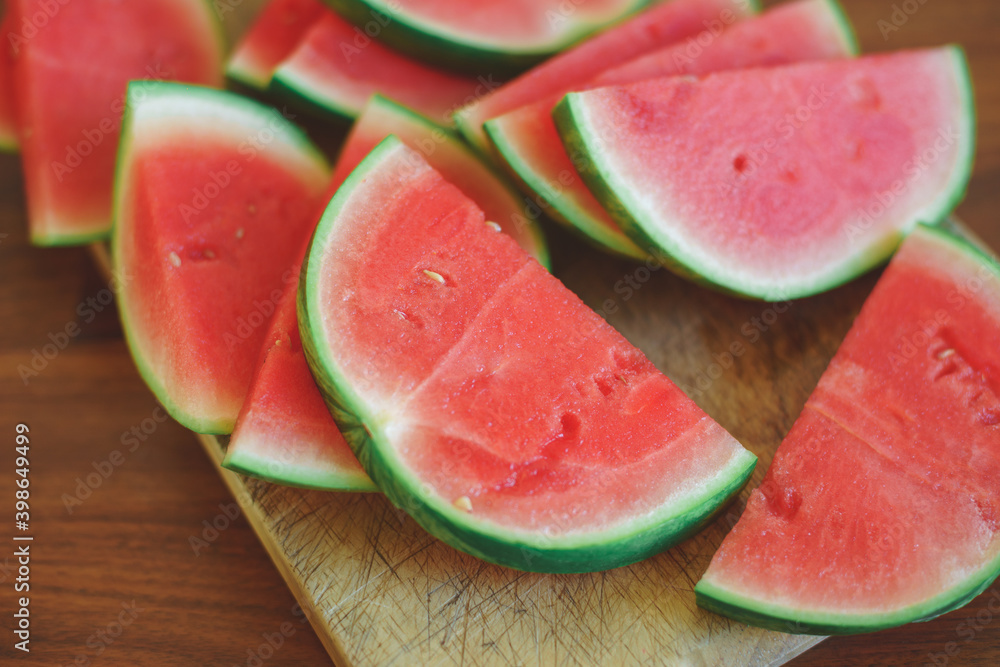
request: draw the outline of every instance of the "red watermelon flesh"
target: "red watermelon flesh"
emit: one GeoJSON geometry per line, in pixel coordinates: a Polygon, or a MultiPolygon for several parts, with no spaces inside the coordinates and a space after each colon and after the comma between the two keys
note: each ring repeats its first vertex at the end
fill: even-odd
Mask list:
{"type": "Polygon", "coordinates": [[[518,108],[560,93],[565,93],[586,82],[604,70],[702,31],[709,25],[726,25],[754,14],[752,3],[742,0],[670,0],[659,4],[630,19],[595,36],[539,65],[517,78],[469,103],[455,114],[455,123],[466,138],[484,154],[490,154],[490,144],[482,126],[486,121],[518,108]]]}
{"type": "Polygon", "coordinates": [[[315,383],[302,350],[296,308],[298,268],[288,271],[285,291],[279,300],[257,364],[257,369],[227,448],[223,465],[227,468],[280,483],[326,490],[375,491],[374,486],[360,465],[333,419],[315,383]]]}
{"type": "Polygon", "coordinates": [[[141,374],[172,416],[190,429],[204,433],[230,433],[241,408],[279,295],[311,229],[330,176],[326,164],[305,137],[274,111],[231,93],[174,84],[135,82],[129,86],[129,123],[123,130],[123,148],[116,194],[116,221],[113,240],[115,268],[128,278],[118,297],[126,337],[141,374]]]}
{"type": "MultiPolygon", "coordinates": [[[[734,24],[722,31],[705,30],[697,36],[607,71],[576,89],[583,90],[676,75],[702,75],[718,71],[780,65],[794,62],[848,57],[855,52],[853,38],[834,0],[799,0],[778,7],[757,18],[734,24]]],[[[487,122],[486,129],[498,153],[517,180],[551,204],[553,216],[572,225],[600,247],[632,257],[642,257],[645,253],[620,228],[582,181],[560,138],[552,118],[552,110],[561,98],[559,94],[508,113],[487,122]]]]}
{"type": "Polygon", "coordinates": [[[752,493],[744,515],[722,545],[697,588],[700,604],[748,622],[799,632],[842,633],[869,631],[935,616],[964,603],[991,583],[1000,566],[1000,267],[970,246],[942,230],[921,227],[909,237],[889,266],[787,438],[783,442],[761,487],[752,493]]]}
{"type": "Polygon", "coordinates": [[[269,84],[275,69],[298,45],[312,26],[324,15],[326,8],[319,0],[271,0],[261,12],[235,49],[228,62],[226,71],[228,76],[254,88],[265,89],[269,84]]]}
{"type": "Polygon", "coordinates": [[[73,244],[106,236],[110,229],[112,189],[118,137],[127,82],[134,79],[176,80],[216,85],[221,83],[222,40],[209,5],[201,0],[149,0],[141,3],[112,0],[74,0],[65,4],[37,0],[12,0],[9,4],[14,32],[12,39],[15,57],[14,78],[32,241],[38,244],[73,244]]]}
{"type": "Polygon", "coordinates": [[[13,60],[8,41],[6,37],[12,31],[10,21],[10,13],[6,12],[0,24],[0,34],[3,38],[3,42],[0,46],[0,151],[16,151],[18,142],[17,132],[16,107],[14,102],[13,69],[13,60]]]}
{"type": "Polygon", "coordinates": [[[299,45],[275,70],[273,83],[279,91],[302,101],[320,111],[349,118],[357,116],[371,95],[378,93],[404,104],[438,122],[450,123],[450,113],[474,97],[486,86],[480,80],[446,72],[415,61],[375,41],[333,12],[327,12],[309,31],[299,45]]]}
{"type": "Polygon", "coordinates": [[[484,210],[488,220],[499,225],[502,230],[516,240],[525,251],[546,267],[549,262],[547,246],[538,224],[527,216],[525,201],[508,182],[490,168],[453,132],[381,96],[374,96],[365,107],[345,141],[335,167],[329,194],[331,198],[342,183],[375,146],[391,134],[422,154],[434,168],[484,210]]]}

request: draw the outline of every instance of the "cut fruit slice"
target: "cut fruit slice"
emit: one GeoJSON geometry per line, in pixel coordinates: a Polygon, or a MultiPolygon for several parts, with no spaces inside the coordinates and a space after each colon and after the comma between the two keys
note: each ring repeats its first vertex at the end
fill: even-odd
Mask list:
{"type": "Polygon", "coordinates": [[[18,146],[16,112],[12,74],[13,66],[13,59],[6,36],[14,32],[11,27],[9,12],[5,12],[3,18],[0,22],[0,33],[4,38],[4,43],[0,45],[0,152],[17,152],[18,146]]]}
{"type": "Polygon", "coordinates": [[[282,484],[325,490],[350,491],[376,491],[375,487],[362,468],[339,430],[322,398],[308,367],[302,350],[296,311],[298,273],[296,269],[288,274],[288,281],[270,326],[251,386],[228,445],[223,465],[228,469],[282,484]]]}
{"type": "Polygon", "coordinates": [[[700,32],[708,26],[727,26],[756,12],[756,3],[745,0],[670,0],[658,4],[638,15],[589,39],[529,71],[499,88],[486,91],[457,112],[453,120],[465,138],[484,155],[489,155],[492,147],[482,126],[486,121],[518,108],[556,95],[560,96],[584,84],[602,71],[700,32]]]}
{"type": "Polygon", "coordinates": [[[522,248],[544,266],[549,267],[548,251],[539,224],[529,216],[524,199],[498,174],[480,160],[455,133],[381,96],[374,96],[365,107],[346,140],[334,172],[330,197],[370,152],[383,140],[391,134],[402,140],[410,148],[419,152],[446,179],[482,208],[488,220],[497,223],[503,231],[515,239],[522,248]]]}
{"type": "Polygon", "coordinates": [[[325,162],[303,134],[273,110],[231,93],[167,83],[134,82],[129,85],[115,193],[114,268],[125,281],[117,296],[127,342],[142,376],[172,417],[198,433],[230,433],[246,394],[283,283],[301,255],[303,243],[314,224],[330,174],[325,162]]]}
{"type": "Polygon", "coordinates": [[[231,78],[243,84],[259,90],[267,89],[277,66],[294,51],[309,30],[327,11],[324,5],[318,0],[270,0],[235,49],[227,65],[226,74],[231,78]]]}
{"type": "Polygon", "coordinates": [[[917,222],[938,223],[958,203],[968,182],[974,147],[974,112],[966,63],[961,50],[951,47],[773,68],[718,73],[699,80],[677,77],[570,94],[556,107],[555,120],[569,153],[580,156],[581,175],[614,218],[639,245],[654,248],[709,285],[740,295],[777,301],[814,294],[846,282],[886,260],[917,222]]]}
{"type": "Polygon", "coordinates": [[[319,115],[351,119],[357,116],[371,95],[379,93],[398,101],[437,121],[449,123],[452,112],[480,93],[486,84],[478,80],[448,73],[411,60],[371,39],[333,12],[328,12],[312,28],[292,54],[279,65],[272,80],[272,89],[319,115]]]}
{"type": "MultiPolygon", "coordinates": [[[[758,18],[739,23],[724,31],[709,29],[683,43],[652,53],[602,74],[579,90],[631,83],[653,78],[685,74],[701,75],[717,71],[779,65],[795,62],[848,57],[856,52],[854,37],[835,0],[800,0],[781,5],[758,18]]],[[[642,257],[646,255],[618,226],[582,181],[562,144],[551,116],[552,110],[561,99],[560,95],[521,108],[487,122],[485,128],[498,153],[516,179],[532,193],[548,203],[550,216],[571,226],[600,248],[631,257],[642,257]]]]}
{"type": "Polygon", "coordinates": [[[377,37],[400,51],[425,61],[474,74],[486,72],[502,75],[518,72],[539,62],[606,25],[618,20],[642,7],[649,0],[574,0],[568,3],[563,0],[485,0],[457,3],[441,0],[327,0],[339,13],[367,31],[377,31],[377,37]]]}
{"type": "Polygon", "coordinates": [[[150,0],[146,2],[60,2],[58,10],[48,18],[52,3],[45,0],[12,0],[8,5],[12,22],[22,30],[8,35],[15,56],[14,79],[20,129],[20,139],[32,242],[42,245],[75,244],[107,236],[111,226],[112,193],[117,142],[127,82],[136,79],[174,80],[215,85],[221,84],[222,38],[210,5],[202,0],[150,0]],[[44,25],[25,37],[23,25],[34,28],[39,16],[47,17],[44,25]]]}
{"type": "Polygon", "coordinates": [[[699,605],[745,622],[786,632],[828,634],[868,632],[934,617],[965,604],[994,581],[1000,568],[1000,267],[972,246],[942,230],[921,227],[909,237],[885,273],[790,433],[780,447],[761,487],[752,493],[745,512],[716,554],[696,590],[699,605]]]}
{"type": "Polygon", "coordinates": [[[300,327],[308,361],[347,439],[376,485],[432,534],[466,552],[495,563],[526,570],[560,572],[594,571],[625,565],[661,551],[696,530],[747,481],[756,460],[616,332],[507,237],[485,223],[484,214],[455,187],[447,183],[417,154],[392,136],[377,147],[341,187],[317,228],[300,283],[300,327]]]}

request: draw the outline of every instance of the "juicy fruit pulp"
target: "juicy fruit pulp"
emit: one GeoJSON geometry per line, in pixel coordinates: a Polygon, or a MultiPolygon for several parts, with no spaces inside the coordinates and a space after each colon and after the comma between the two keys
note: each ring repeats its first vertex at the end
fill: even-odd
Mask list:
{"type": "Polygon", "coordinates": [[[504,85],[472,101],[455,114],[455,123],[468,141],[485,155],[490,153],[490,143],[482,126],[486,121],[526,105],[572,90],[607,69],[700,32],[708,25],[723,25],[740,20],[753,13],[753,4],[742,0],[671,0],[654,6],[617,26],[612,27],[539,65],[504,85]]]}
{"type": "Polygon", "coordinates": [[[320,0],[270,0],[236,48],[227,65],[226,72],[229,77],[249,86],[262,90],[267,88],[278,65],[293,52],[308,31],[327,11],[320,0]]]}
{"type": "Polygon", "coordinates": [[[701,79],[669,78],[570,94],[555,110],[557,125],[568,150],[582,159],[581,174],[597,197],[635,241],[657,248],[686,271],[723,290],[751,297],[778,300],[814,294],[840,284],[884,261],[918,222],[935,223],[944,218],[964,193],[972,161],[974,122],[967,68],[961,52],[953,47],[770,68],[718,73],[701,79]]]}
{"type": "Polygon", "coordinates": [[[391,134],[398,138],[411,148],[420,152],[437,171],[482,208],[488,220],[499,225],[502,231],[514,238],[522,248],[544,266],[549,264],[548,251],[539,224],[530,217],[523,199],[503,178],[488,167],[451,131],[385,98],[376,95],[370,100],[353,126],[345,142],[336,166],[329,193],[330,198],[357,166],[379,143],[391,134]]]}
{"type": "Polygon", "coordinates": [[[116,219],[113,237],[114,269],[129,279],[119,292],[119,305],[127,341],[143,377],[172,416],[190,429],[204,433],[230,433],[246,394],[267,328],[284,286],[294,279],[296,262],[320,207],[329,176],[327,165],[304,136],[275,111],[230,93],[166,83],[132,82],[129,91],[115,193],[116,219]]]}
{"type": "Polygon", "coordinates": [[[215,85],[221,84],[222,42],[209,5],[202,0],[151,0],[144,2],[119,2],[111,0],[76,0],[58,5],[58,12],[48,19],[48,3],[41,0],[13,0],[7,4],[15,31],[9,35],[15,56],[14,79],[32,241],[38,244],[73,244],[106,236],[111,226],[112,192],[117,142],[127,82],[136,79],[174,80],[215,85]],[[35,27],[39,15],[47,18],[44,26],[35,27]]]}
{"type": "MultiPolygon", "coordinates": [[[[603,73],[578,90],[624,84],[655,78],[678,75],[702,75],[717,71],[779,65],[795,62],[847,57],[855,53],[854,38],[834,0],[799,0],[781,5],[758,18],[737,23],[731,27],[713,27],[679,44],[649,54],[603,73]]],[[[499,155],[516,178],[538,196],[550,204],[553,217],[570,225],[599,247],[627,256],[640,258],[647,255],[618,226],[582,181],[562,144],[551,115],[562,94],[521,108],[487,122],[485,128],[499,155]]]]}
{"type": "Polygon", "coordinates": [[[556,0],[466,0],[457,5],[451,0],[326,0],[340,13],[361,27],[378,26],[379,37],[394,48],[419,59],[476,74],[488,72],[504,75],[531,66],[607,24],[615,21],[640,8],[648,0],[576,0],[572,3],[556,0]]]}
{"type": "Polygon", "coordinates": [[[1000,266],[943,230],[920,228],[901,246],[789,435],[781,445],[764,482],[751,496],[745,513],[720,548],[696,590],[700,605],[746,622],[785,631],[824,634],[866,632],[933,617],[962,605],[988,586],[1000,569],[1000,266]]]}
{"type": "Polygon", "coordinates": [[[634,562],[664,549],[694,531],[747,480],[756,460],[608,325],[510,240],[486,224],[482,211],[432,169],[417,153],[393,138],[381,143],[341,187],[317,228],[300,284],[300,325],[308,361],[349,443],[378,487],[434,535],[467,552],[492,562],[533,571],[596,571],[634,562]]]}
{"type": "Polygon", "coordinates": [[[250,388],[227,448],[223,466],[233,470],[283,484],[325,490],[354,491],[375,491],[374,486],[361,467],[330,414],[311,375],[302,350],[296,311],[297,273],[285,289],[270,325],[250,388]]]}
{"type": "MultiPolygon", "coordinates": [[[[13,152],[17,150],[18,139],[17,134],[16,109],[13,96],[14,92],[12,76],[13,62],[9,44],[1,44],[0,49],[0,151],[13,152]]],[[[12,32],[9,22],[10,13],[8,11],[0,22],[0,34],[5,36],[12,32]]]]}
{"type": "Polygon", "coordinates": [[[371,95],[378,93],[400,102],[439,122],[450,122],[450,113],[475,97],[484,84],[476,79],[449,73],[409,59],[362,34],[359,39],[357,29],[333,12],[327,13],[312,27],[295,50],[277,67],[272,82],[275,91],[288,96],[323,116],[353,118],[358,115],[371,95]]]}

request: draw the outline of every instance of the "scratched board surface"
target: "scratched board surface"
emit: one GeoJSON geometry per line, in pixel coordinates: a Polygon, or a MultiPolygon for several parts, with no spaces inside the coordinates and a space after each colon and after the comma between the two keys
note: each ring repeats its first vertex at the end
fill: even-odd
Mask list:
{"type": "MultiPolygon", "coordinates": [[[[584,664],[771,665],[784,663],[820,640],[755,629],[696,608],[693,588],[727,531],[739,515],[748,492],[760,482],[782,437],[788,431],[874,284],[875,273],[822,297],[776,305],[741,301],[701,289],[662,270],[647,271],[633,264],[608,258],[569,237],[553,231],[554,272],[633,343],[761,460],[750,484],[714,524],[683,544],[638,564],[602,573],[578,575],[527,574],[491,565],[460,553],[426,534],[414,521],[379,494],[334,494],[283,487],[219,470],[255,529],[337,665],[543,665],[584,664]]],[[[199,435],[209,457],[221,462],[225,441],[199,435]]],[[[106,265],[104,249],[94,246],[99,262],[106,265]]]]}

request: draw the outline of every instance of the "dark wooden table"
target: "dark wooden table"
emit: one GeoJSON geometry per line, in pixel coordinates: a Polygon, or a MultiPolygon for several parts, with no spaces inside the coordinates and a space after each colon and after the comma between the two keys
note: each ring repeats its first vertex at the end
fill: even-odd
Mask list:
{"type": "MultiPolygon", "coordinates": [[[[13,509],[14,428],[20,422],[31,428],[31,655],[12,650],[17,564],[8,536],[0,553],[0,663],[52,665],[263,665],[330,664],[327,655],[243,518],[221,521],[228,525],[208,545],[196,550],[190,541],[211,521],[235,506],[194,437],[163,415],[132,367],[102,281],[84,249],[35,250],[27,244],[18,159],[0,155],[0,435],[9,443],[0,463],[0,507],[8,527],[13,509]],[[26,383],[18,367],[30,365],[35,352],[51,342],[63,349],[26,383]],[[71,323],[79,327],[77,336],[61,335],[71,323]]],[[[980,135],[975,176],[959,215],[995,249],[1000,247],[1000,4],[995,0],[929,1],[925,0],[851,0],[844,2],[866,52],[956,42],[966,46],[977,90],[980,135]]],[[[1000,583],[967,607],[932,622],[866,636],[831,639],[796,660],[794,665],[1000,665],[1000,583]]],[[[560,235],[564,253],[590,251],[560,235]]]]}

